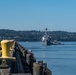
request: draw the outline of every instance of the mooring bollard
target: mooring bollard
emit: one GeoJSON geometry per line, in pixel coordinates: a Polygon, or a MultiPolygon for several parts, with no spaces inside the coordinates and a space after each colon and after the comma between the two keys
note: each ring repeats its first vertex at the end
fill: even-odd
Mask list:
{"type": "Polygon", "coordinates": [[[43,66],[42,65],[37,63],[33,63],[33,75],[42,75],[43,71],[43,66]]]}
{"type": "Polygon", "coordinates": [[[8,40],[3,40],[2,42],[1,40],[2,52],[2,57],[10,57],[10,41],[8,40]]]}
{"type": "Polygon", "coordinates": [[[8,59],[8,60],[12,59],[12,60],[16,58],[14,57],[10,57],[10,40],[3,40],[1,41],[2,53],[2,57],[1,55],[0,59],[8,59]]]}

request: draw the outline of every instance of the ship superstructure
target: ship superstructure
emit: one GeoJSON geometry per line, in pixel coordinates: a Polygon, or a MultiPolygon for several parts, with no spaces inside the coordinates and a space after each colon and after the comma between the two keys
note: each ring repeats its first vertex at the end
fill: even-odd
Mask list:
{"type": "Polygon", "coordinates": [[[51,45],[51,36],[48,35],[47,31],[48,29],[46,27],[45,32],[45,33],[43,37],[42,36],[42,41],[44,45],[51,45]]]}

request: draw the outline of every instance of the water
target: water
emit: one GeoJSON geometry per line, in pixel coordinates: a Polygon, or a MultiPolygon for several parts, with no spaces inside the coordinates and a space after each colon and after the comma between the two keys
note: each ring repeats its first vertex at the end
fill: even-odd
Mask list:
{"type": "Polygon", "coordinates": [[[47,46],[43,46],[41,42],[19,42],[19,43],[29,50],[31,49],[37,59],[37,61],[40,60],[44,60],[42,61],[47,62],[47,64],[48,68],[52,70],[52,75],[76,75],[76,42],[64,42],[63,41],[64,45],[55,45],[47,46]]]}

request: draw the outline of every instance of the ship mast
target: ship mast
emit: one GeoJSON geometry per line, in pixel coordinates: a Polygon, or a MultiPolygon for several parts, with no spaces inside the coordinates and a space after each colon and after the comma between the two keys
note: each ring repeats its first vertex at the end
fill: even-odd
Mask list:
{"type": "Polygon", "coordinates": [[[47,35],[47,31],[48,29],[46,27],[45,32],[46,37],[47,35]]]}

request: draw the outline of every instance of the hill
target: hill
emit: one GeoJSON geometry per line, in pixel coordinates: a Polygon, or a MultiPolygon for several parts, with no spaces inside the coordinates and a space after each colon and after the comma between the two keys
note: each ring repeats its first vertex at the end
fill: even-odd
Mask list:
{"type": "MultiPolygon", "coordinates": [[[[34,30],[26,31],[18,31],[6,29],[0,29],[0,40],[7,39],[14,39],[18,41],[41,41],[42,36],[44,35],[44,31],[38,31],[34,30]]],[[[62,31],[48,31],[48,34],[53,38],[51,39],[62,41],[76,41],[76,32],[72,32],[62,31]]]]}

